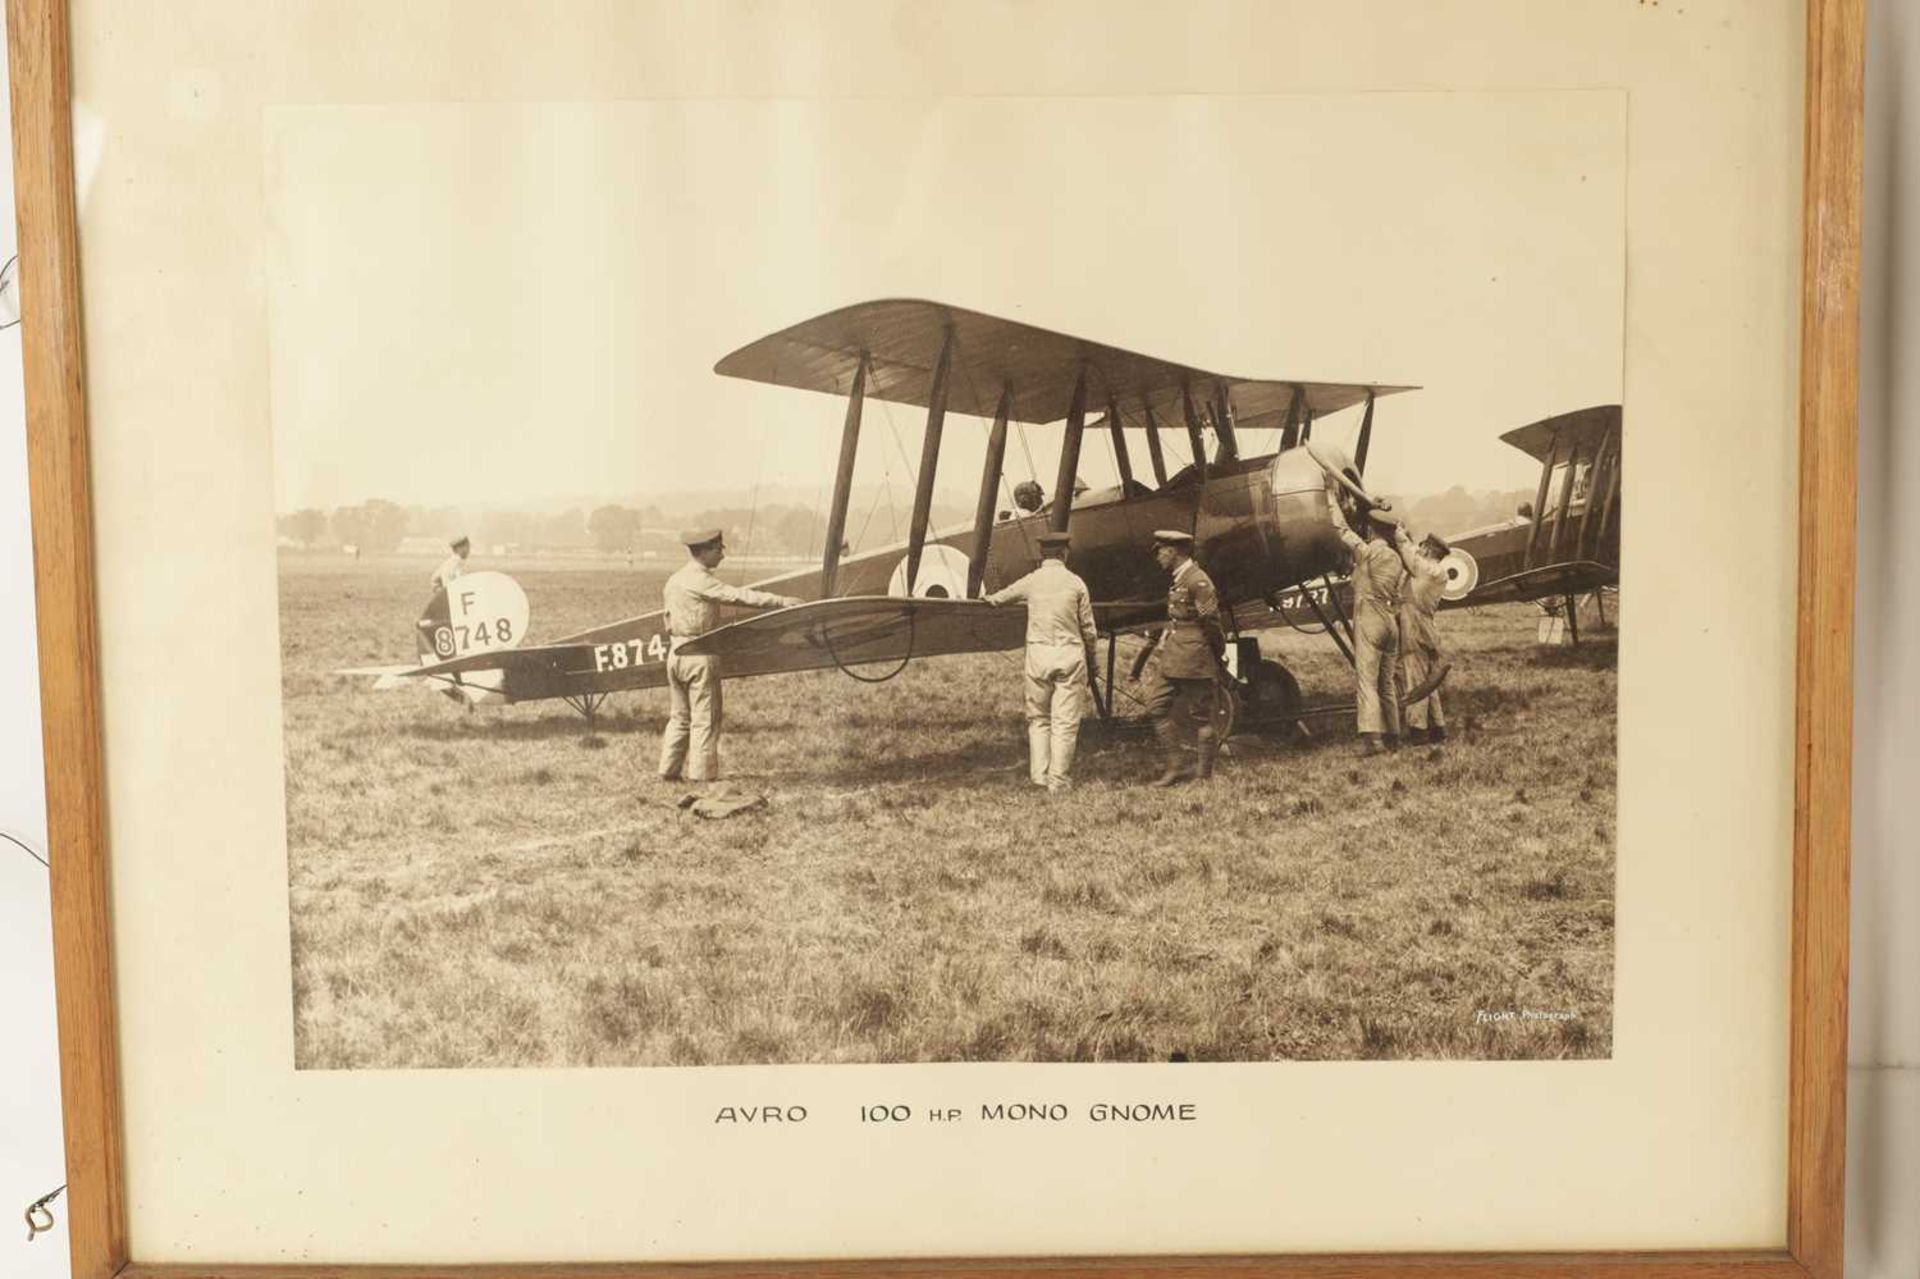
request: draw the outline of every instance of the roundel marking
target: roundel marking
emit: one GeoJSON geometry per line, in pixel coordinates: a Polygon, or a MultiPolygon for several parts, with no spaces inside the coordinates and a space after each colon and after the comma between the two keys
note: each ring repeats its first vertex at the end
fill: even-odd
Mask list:
{"type": "MultiPolygon", "coordinates": [[[[918,598],[966,598],[970,562],[968,557],[956,548],[941,544],[931,544],[924,548],[919,570],[912,594],[918,598]]],[[[908,596],[906,582],[907,564],[904,555],[890,577],[887,594],[897,597],[908,596]]]]}
{"type": "Polygon", "coordinates": [[[1480,575],[1477,561],[1470,553],[1455,546],[1441,559],[1440,564],[1447,577],[1447,584],[1442,591],[1443,598],[1450,601],[1464,600],[1478,585],[1480,575]]]}

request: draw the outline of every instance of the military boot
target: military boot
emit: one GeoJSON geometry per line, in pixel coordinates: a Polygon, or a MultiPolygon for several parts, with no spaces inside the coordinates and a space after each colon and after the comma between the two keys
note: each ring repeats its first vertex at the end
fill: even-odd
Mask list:
{"type": "Polygon", "coordinates": [[[1169,787],[1184,781],[1192,775],[1185,757],[1185,752],[1179,740],[1178,731],[1172,723],[1164,719],[1155,722],[1155,734],[1161,744],[1166,760],[1165,769],[1161,775],[1148,784],[1153,787],[1169,787]]]}
{"type": "Polygon", "coordinates": [[[1218,737],[1211,727],[1200,730],[1197,741],[1196,762],[1196,777],[1203,781],[1211,778],[1219,747],[1218,737]]]}

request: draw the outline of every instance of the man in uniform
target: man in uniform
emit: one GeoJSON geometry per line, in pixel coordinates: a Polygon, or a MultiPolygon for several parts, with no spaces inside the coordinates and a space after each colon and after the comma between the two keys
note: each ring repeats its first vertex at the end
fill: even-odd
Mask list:
{"type": "MultiPolygon", "coordinates": [[[[1408,572],[1398,618],[1398,632],[1404,689],[1417,691],[1443,663],[1434,615],[1449,580],[1441,562],[1451,547],[1436,534],[1429,533],[1416,547],[1401,526],[1396,532],[1396,547],[1408,572]]],[[[1421,700],[1408,703],[1403,710],[1409,740],[1438,744],[1447,738],[1440,695],[1437,689],[1421,700]]]]}
{"type": "Polygon", "coordinates": [[[1028,611],[1025,653],[1025,701],[1029,741],[1030,780],[1053,791],[1067,790],[1088,686],[1088,673],[1094,667],[1097,636],[1088,587],[1067,565],[1069,534],[1049,531],[1038,536],[1042,560],[1035,570],[985,599],[994,606],[1024,601],[1028,611]]]}
{"type": "Polygon", "coordinates": [[[1176,530],[1158,530],[1153,533],[1155,561],[1171,576],[1168,601],[1168,622],[1154,646],[1153,680],[1147,695],[1147,711],[1165,753],[1165,770],[1151,785],[1164,788],[1197,776],[1201,781],[1210,778],[1219,744],[1212,724],[1216,678],[1226,643],[1214,583],[1192,558],[1194,541],[1190,534],[1176,530]],[[1191,734],[1195,759],[1190,766],[1186,759],[1186,740],[1191,734]]]}
{"type": "Polygon", "coordinates": [[[449,543],[450,553],[436,568],[430,578],[432,594],[423,614],[417,623],[418,650],[423,660],[433,660],[452,656],[452,650],[441,652],[437,650],[433,640],[434,632],[449,625],[451,584],[464,573],[464,564],[471,551],[470,539],[464,533],[449,543]]]}
{"type": "Polygon", "coordinates": [[[1362,533],[1355,533],[1344,516],[1340,500],[1343,489],[1331,475],[1327,481],[1329,514],[1338,536],[1353,554],[1351,581],[1353,600],[1354,660],[1357,683],[1357,727],[1368,755],[1399,745],[1400,727],[1398,645],[1398,617],[1403,563],[1388,534],[1399,527],[1399,519],[1382,504],[1369,507],[1361,521],[1362,533]]]}
{"type": "Polygon", "coordinates": [[[430,579],[433,590],[437,593],[444,593],[450,590],[451,583],[463,574],[465,561],[469,557],[471,548],[470,539],[464,534],[450,542],[450,555],[439,564],[430,579]]]}
{"type": "Polygon", "coordinates": [[[658,773],[662,780],[710,781],[719,778],[719,747],[723,713],[719,658],[679,654],[678,649],[685,642],[719,626],[719,605],[728,604],[764,609],[797,606],[803,600],[729,585],[712,573],[726,555],[721,529],[708,528],[684,532],[680,538],[691,558],[665,582],[664,601],[670,640],[666,667],[671,709],[663,734],[658,773]]]}

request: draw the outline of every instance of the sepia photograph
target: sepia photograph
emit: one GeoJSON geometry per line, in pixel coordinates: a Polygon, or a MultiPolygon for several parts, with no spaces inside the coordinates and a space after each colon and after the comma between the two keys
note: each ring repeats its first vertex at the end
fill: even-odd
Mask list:
{"type": "Polygon", "coordinates": [[[1608,1059],[1613,1048],[1617,683],[1623,505],[1626,95],[1615,90],[1122,98],[682,99],[603,103],[278,106],[266,111],[268,306],[295,1060],[302,1070],[856,1063],[1608,1059]]]}

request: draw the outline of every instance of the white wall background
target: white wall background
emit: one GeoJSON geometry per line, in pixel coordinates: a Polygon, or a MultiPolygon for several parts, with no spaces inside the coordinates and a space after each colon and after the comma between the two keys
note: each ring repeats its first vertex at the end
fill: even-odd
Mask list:
{"type": "Polygon", "coordinates": [[[1857,617],[1853,976],[1851,1013],[1848,1256],[1850,1275],[1911,1278],[1920,1274],[1920,926],[1920,852],[1911,789],[1920,757],[1920,558],[1920,349],[1920,66],[1920,13],[1906,0],[1870,0],[1864,269],[1857,617]]]}
{"type": "MultiPolygon", "coordinates": [[[[1856,794],[1854,978],[1849,1163],[1848,1273],[1862,1279],[1912,1279],[1920,1274],[1920,926],[1920,841],[1902,792],[1920,764],[1920,545],[1920,517],[1907,503],[1920,503],[1920,444],[1911,431],[1920,411],[1920,359],[1906,358],[1920,338],[1920,17],[1903,0],[1872,3],[1868,98],[1867,231],[1864,275],[1856,794]]],[[[67,1275],[64,1202],[54,1204],[61,1225],[29,1246],[18,1223],[27,1204],[62,1182],[46,872],[26,854],[0,841],[0,1274],[15,1279],[53,1279],[67,1275]]],[[[0,333],[0,829],[44,852],[45,837],[18,329],[0,333]]],[[[13,186],[9,133],[0,188],[10,206],[13,186]]],[[[0,261],[12,253],[13,228],[0,228],[0,261]]]]}
{"type": "MultiPolygon", "coordinates": [[[[0,1223],[0,1274],[12,1279],[55,1279],[69,1274],[62,1198],[53,1205],[61,1226],[28,1246],[22,1218],[27,1205],[64,1182],[59,1115],[47,872],[17,847],[0,839],[0,1223]]],[[[23,840],[44,856],[46,840],[19,334],[18,326],[0,333],[0,831],[23,840]]],[[[13,188],[11,130],[0,131],[0,192],[11,209],[13,188]]],[[[0,222],[0,263],[13,254],[16,238],[12,221],[0,222]]],[[[5,86],[5,59],[0,57],[0,86],[5,86]]],[[[0,111],[8,99],[0,87],[0,111]]]]}

